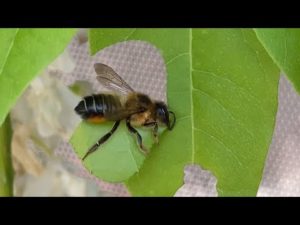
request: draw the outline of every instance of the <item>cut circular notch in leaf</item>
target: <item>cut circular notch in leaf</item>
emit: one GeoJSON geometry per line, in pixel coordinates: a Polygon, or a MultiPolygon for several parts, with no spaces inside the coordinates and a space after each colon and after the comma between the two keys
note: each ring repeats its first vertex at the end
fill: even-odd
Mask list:
{"type": "MultiPolygon", "coordinates": [[[[145,159],[145,156],[140,150],[136,140],[136,136],[130,133],[126,126],[125,121],[121,121],[120,125],[110,138],[93,153],[88,156],[83,162],[84,166],[95,176],[103,180],[111,182],[123,182],[139,171],[145,159]]],[[[109,66],[113,68],[133,89],[139,92],[144,89],[144,93],[150,96],[154,100],[161,99],[166,93],[158,93],[165,89],[164,86],[166,82],[165,73],[158,72],[147,65],[156,63],[146,55],[137,51],[136,46],[141,46],[152,54],[156,54],[158,63],[163,61],[157,50],[147,43],[138,42],[136,43],[131,42],[129,43],[122,42],[112,46],[107,46],[106,51],[116,52],[118,48],[123,50],[118,56],[116,60],[116,64],[124,65],[124,75],[121,68],[113,65],[114,59],[109,66]],[[158,77],[161,83],[157,84],[157,80],[153,77],[158,77]],[[133,61],[135,67],[130,66],[133,61]],[[132,50],[128,49],[133,46],[132,50]],[[123,49],[127,49],[125,53],[123,49]]],[[[82,121],[71,138],[71,143],[78,156],[82,159],[89,148],[94,144],[103,136],[112,129],[114,122],[106,122],[97,125],[82,121]]],[[[156,144],[152,133],[151,128],[139,128],[135,127],[141,135],[145,146],[150,150],[150,154],[146,156],[147,157],[154,152],[150,149],[156,144]]],[[[99,52],[91,59],[91,67],[96,63],[105,63],[106,58],[101,56],[103,52],[99,52]]],[[[84,68],[87,70],[92,69],[91,77],[101,88],[101,83],[96,80],[96,75],[94,68],[84,68]]],[[[159,145],[162,140],[165,127],[159,127],[159,145]]],[[[108,90],[103,89],[96,93],[104,93],[108,90]]],[[[165,71],[162,67],[160,71],[165,71]]]]}

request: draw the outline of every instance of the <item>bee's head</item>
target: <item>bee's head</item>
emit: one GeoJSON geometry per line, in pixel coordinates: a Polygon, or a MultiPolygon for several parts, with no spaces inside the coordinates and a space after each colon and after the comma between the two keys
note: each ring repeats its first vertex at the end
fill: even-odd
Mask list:
{"type": "Polygon", "coordinates": [[[88,113],[85,100],[81,100],[74,109],[74,110],[81,118],[86,119],[88,114],[88,113]]]}
{"type": "Polygon", "coordinates": [[[155,109],[156,115],[156,119],[161,123],[166,125],[169,130],[172,130],[175,124],[176,120],[175,114],[171,111],[168,111],[168,109],[165,103],[161,102],[156,102],[155,105],[156,105],[155,109]],[[170,115],[172,115],[172,120],[170,120],[170,115]]]}

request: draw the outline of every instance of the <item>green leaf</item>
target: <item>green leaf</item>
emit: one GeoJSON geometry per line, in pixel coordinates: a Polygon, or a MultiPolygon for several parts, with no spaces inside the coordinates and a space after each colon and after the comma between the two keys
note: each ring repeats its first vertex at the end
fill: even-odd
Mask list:
{"type": "Polygon", "coordinates": [[[26,88],[32,79],[39,73],[64,50],[66,46],[76,31],[73,29],[0,29],[0,97],[0,124],[2,124],[7,114],[18,98],[26,88]]]}
{"type": "Polygon", "coordinates": [[[12,134],[9,115],[5,120],[5,121],[0,128],[0,196],[13,196],[13,172],[11,154],[11,144],[12,134]]]}
{"type": "MultiPolygon", "coordinates": [[[[135,137],[128,132],[124,123],[121,123],[119,127],[112,136],[107,143],[105,143],[101,146],[101,150],[95,152],[86,158],[83,162],[87,169],[93,174],[108,182],[120,182],[124,181],[130,177],[135,173],[138,172],[145,158],[144,154],[140,152],[135,141],[135,137]]],[[[82,122],[76,130],[70,141],[77,154],[82,158],[89,148],[98,141],[98,139],[111,130],[113,126],[113,122],[107,122],[100,125],[82,122]]],[[[153,143],[151,132],[139,128],[139,133],[142,135],[144,144],[150,149],[153,143]]]]}
{"type": "MultiPolygon", "coordinates": [[[[152,152],[145,160],[139,172],[129,179],[126,183],[132,194],[138,196],[172,196],[183,183],[183,170],[186,165],[192,163],[198,164],[214,173],[218,181],[217,189],[220,196],[255,196],[262,176],[266,155],[272,136],[277,108],[277,92],[279,76],[279,70],[257,39],[253,30],[247,29],[91,29],[90,34],[91,53],[95,53],[108,45],[113,44],[119,40],[139,40],[148,41],[160,49],[166,63],[168,75],[167,79],[168,103],[177,116],[177,124],[172,132],[165,132],[160,139],[160,145],[152,148],[152,152]]],[[[84,133],[82,139],[86,138],[92,133],[84,133]]],[[[114,162],[119,156],[115,156],[110,163],[114,162]]],[[[125,152],[127,146],[122,146],[125,152]]]]}
{"type": "Polygon", "coordinates": [[[300,29],[255,29],[256,35],[270,55],[282,71],[284,71],[287,76],[294,86],[296,90],[300,93],[300,59],[299,55],[300,49],[300,29]]]}
{"type": "Polygon", "coordinates": [[[102,29],[97,31],[97,33],[95,32],[90,32],[89,35],[89,43],[91,47],[90,49],[92,54],[94,54],[98,51],[95,47],[94,49],[93,46],[97,46],[101,48],[107,47],[108,46],[112,44],[110,43],[114,43],[128,40],[135,31],[135,29],[113,29],[107,28],[109,29],[102,29]],[[99,41],[99,34],[101,37],[101,41],[99,41]],[[105,38],[102,38],[102,34],[105,35],[105,38]]]}

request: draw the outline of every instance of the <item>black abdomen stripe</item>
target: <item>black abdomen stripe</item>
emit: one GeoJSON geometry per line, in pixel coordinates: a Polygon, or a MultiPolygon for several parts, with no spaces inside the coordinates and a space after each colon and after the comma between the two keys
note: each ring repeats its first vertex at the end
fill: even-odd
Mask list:
{"type": "Polygon", "coordinates": [[[121,106],[121,104],[119,98],[115,96],[107,94],[101,94],[97,95],[93,95],[84,97],[82,104],[84,104],[85,111],[83,117],[87,118],[91,116],[100,115],[108,118],[115,113],[120,110],[121,106]]]}
{"type": "Polygon", "coordinates": [[[86,112],[89,113],[97,114],[95,113],[97,113],[96,110],[94,98],[93,96],[87,96],[86,98],[85,96],[83,100],[86,108],[86,112]]]}

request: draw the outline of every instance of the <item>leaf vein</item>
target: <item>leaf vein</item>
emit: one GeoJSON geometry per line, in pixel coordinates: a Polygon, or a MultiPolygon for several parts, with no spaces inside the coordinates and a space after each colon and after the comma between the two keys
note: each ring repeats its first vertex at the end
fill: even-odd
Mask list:
{"type": "Polygon", "coordinates": [[[246,132],[250,135],[253,139],[254,137],[253,133],[249,130],[248,129],[244,124],[243,122],[242,122],[233,115],[220,101],[206,92],[203,92],[205,91],[198,89],[200,88],[194,88],[193,90],[207,96],[212,99],[213,99],[213,101],[219,105],[223,110],[225,112],[230,115],[231,119],[233,120],[242,127],[243,127],[246,132]]]}
{"type": "Polygon", "coordinates": [[[190,118],[192,117],[189,115],[188,116],[184,116],[177,119],[177,122],[190,118]]]}
{"type": "Polygon", "coordinates": [[[285,31],[285,40],[284,44],[285,48],[285,53],[284,64],[285,69],[286,68],[287,54],[288,51],[287,46],[287,35],[285,31]]]}
{"type": "Polygon", "coordinates": [[[195,69],[192,71],[198,72],[204,74],[208,74],[213,76],[221,80],[224,80],[230,83],[236,87],[237,88],[241,90],[246,94],[255,100],[256,103],[258,107],[259,108],[265,113],[267,114],[267,111],[265,110],[263,105],[261,101],[257,98],[249,91],[228,78],[228,77],[221,76],[216,74],[216,73],[208,71],[200,70],[195,70],[195,69]]]}
{"type": "Polygon", "coordinates": [[[255,57],[258,64],[258,65],[263,73],[266,84],[267,82],[266,78],[267,76],[265,70],[261,63],[261,60],[259,60],[259,53],[256,49],[255,51],[252,46],[251,46],[244,33],[244,31],[242,28],[241,31],[243,38],[244,43],[249,47],[249,49],[255,53],[255,57]]]}
{"type": "Polygon", "coordinates": [[[186,55],[187,55],[191,54],[189,52],[186,52],[179,54],[175,56],[168,60],[165,64],[167,65],[176,60],[176,59],[186,55]]]}
{"type": "Polygon", "coordinates": [[[135,33],[137,29],[135,29],[137,28],[133,29],[131,33],[128,34],[130,35],[127,35],[124,39],[124,41],[126,41],[135,33]]]}
{"type": "MultiPolygon", "coordinates": [[[[194,87],[193,88],[192,72],[193,68],[192,53],[192,30],[190,27],[189,32],[189,59],[190,63],[189,64],[190,68],[189,72],[190,78],[190,89],[191,87],[190,94],[191,112],[191,127],[194,127],[194,113],[193,102],[193,98],[192,91],[194,87]]],[[[193,130],[191,135],[192,137],[192,163],[196,162],[195,161],[195,142],[194,133],[193,130]]]]}
{"type": "Polygon", "coordinates": [[[205,134],[211,138],[215,140],[220,144],[225,147],[226,151],[230,153],[238,163],[241,167],[243,165],[237,156],[234,152],[233,150],[228,147],[227,146],[224,142],[215,136],[200,128],[194,127],[192,128],[194,129],[201,132],[205,134]]]}
{"type": "Polygon", "coordinates": [[[6,64],[7,60],[8,59],[11,52],[11,50],[13,46],[17,35],[19,31],[19,27],[18,29],[17,27],[15,35],[11,43],[7,52],[7,54],[4,60],[3,66],[2,67],[0,71],[0,77],[6,64]]]}

